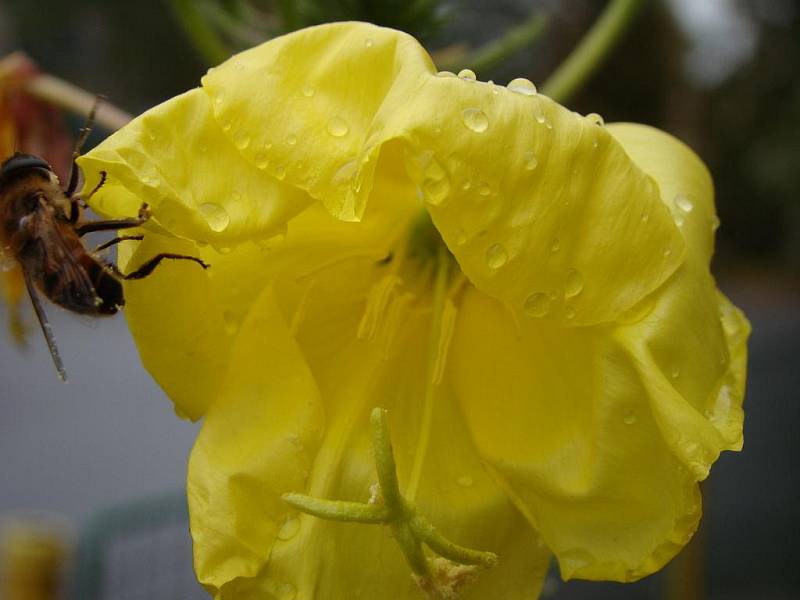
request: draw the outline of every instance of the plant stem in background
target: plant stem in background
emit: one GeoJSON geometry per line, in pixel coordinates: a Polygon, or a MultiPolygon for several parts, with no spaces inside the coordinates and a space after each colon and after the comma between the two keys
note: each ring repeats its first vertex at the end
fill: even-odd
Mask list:
{"type": "MultiPolygon", "coordinates": [[[[26,91],[33,96],[82,116],[86,117],[95,103],[97,96],[70,83],[50,75],[40,74],[31,79],[25,86],[26,91]]],[[[104,100],[99,103],[95,119],[97,123],[112,131],[116,131],[125,125],[132,119],[131,115],[104,100]]]]}
{"type": "Polygon", "coordinates": [[[510,57],[536,41],[544,31],[549,19],[546,15],[539,13],[534,13],[525,21],[521,24],[511,28],[504,33],[502,37],[483,46],[467,57],[464,65],[479,73],[490,71],[504,62],[510,57]]]}
{"type": "Polygon", "coordinates": [[[612,0],[599,18],[570,55],[545,82],[541,92],[562,104],[567,101],[585,84],[627,29],[636,14],[647,0],[612,0]]]}
{"type": "Polygon", "coordinates": [[[174,13],[184,32],[209,65],[216,65],[229,58],[232,53],[218,33],[210,24],[202,12],[205,2],[189,0],[170,0],[170,4],[174,13]]]}

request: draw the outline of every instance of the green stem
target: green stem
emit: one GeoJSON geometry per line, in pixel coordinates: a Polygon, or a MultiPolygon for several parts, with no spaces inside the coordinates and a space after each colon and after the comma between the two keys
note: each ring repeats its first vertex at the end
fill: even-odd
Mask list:
{"type": "Polygon", "coordinates": [[[637,12],[647,0],[612,0],[599,18],[570,55],[545,82],[542,88],[542,93],[561,103],[568,101],[590,77],[628,28],[637,12]]]}
{"type": "Polygon", "coordinates": [[[174,14],[190,41],[201,54],[207,63],[215,66],[230,57],[231,52],[219,35],[203,16],[201,3],[193,0],[169,0],[174,14]]]}
{"type": "Polygon", "coordinates": [[[417,514],[411,522],[411,527],[418,539],[422,540],[434,552],[447,559],[457,563],[471,565],[480,565],[489,569],[496,565],[498,558],[496,554],[489,552],[473,550],[456,544],[450,541],[437,531],[427,519],[417,514]]]}
{"type": "Polygon", "coordinates": [[[477,73],[489,72],[515,54],[536,41],[544,31],[549,20],[547,16],[541,13],[534,13],[526,21],[508,30],[498,39],[490,42],[478,49],[464,60],[463,64],[477,73]]]}
{"type": "Polygon", "coordinates": [[[399,488],[396,472],[396,468],[386,414],[382,408],[374,408],[371,414],[370,419],[373,431],[373,442],[377,474],[385,507],[391,515],[399,515],[404,512],[405,506],[399,488]]]}
{"type": "Polygon", "coordinates": [[[370,523],[383,523],[390,519],[391,515],[385,506],[344,501],[333,501],[321,499],[295,493],[287,493],[282,496],[284,502],[301,511],[323,519],[336,521],[370,523]]]}

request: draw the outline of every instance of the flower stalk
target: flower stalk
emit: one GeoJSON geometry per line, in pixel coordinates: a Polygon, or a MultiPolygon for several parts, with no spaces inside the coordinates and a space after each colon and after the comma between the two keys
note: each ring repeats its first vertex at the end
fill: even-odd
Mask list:
{"type": "Polygon", "coordinates": [[[545,82],[541,90],[544,94],[561,103],[568,101],[587,81],[621,38],[646,0],[613,0],[570,55],[545,82]]]}

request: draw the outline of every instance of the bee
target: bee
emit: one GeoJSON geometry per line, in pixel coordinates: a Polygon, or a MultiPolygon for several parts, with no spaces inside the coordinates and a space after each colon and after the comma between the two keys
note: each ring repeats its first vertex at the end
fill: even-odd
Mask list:
{"type": "Polygon", "coordinates": [[[105,183],[107,174],[102,171],[99,184],[83,199],[77,192],[80,176],[76,160],[89,134],[97,106],[96,102],[86,127],[82,129],[76,144],[68,184],[64,189],[50,165],[40,157],[17,152],[0,164],[0,252],[6,260],[14,260],[19,267],[59,377],[66,382],[66,373],[39,294],[46,296],[51,302],[75,313],[94,316],[114,315],[124,304],[122,281],[146,278],[165,259],[193,261],[205,269],[209,266],[197,257],[168,253],[156,254],[133,272],[124,274],[112,263],[101,260],[96,254],[124,240],[142,240],[143,235],[119,236],[99,246],[92,253],[85,247],[81,238],[90,232],[115,231],[138,227],[145,223],[150,216],[148,206],[144,203],[136,217],[117,220],[85,221],[81,216],[87,202],[105,183]]]}

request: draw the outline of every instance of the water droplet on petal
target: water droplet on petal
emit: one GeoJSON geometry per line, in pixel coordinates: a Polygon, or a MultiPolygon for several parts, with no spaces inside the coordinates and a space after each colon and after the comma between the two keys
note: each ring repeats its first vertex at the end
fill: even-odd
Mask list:
{"type": "Polygon", "coordinates": [[[481,110],[477,108],[467,108],[462,113],[462,119],[465,126],[469,129],[477,133],[484,133],[488,128],[489,124],[489,120],[486,114],[481,110]]]}
{"type": "Polygon", "coordinates": [[[464,80],[471,81],[476,81],[476,74],[470,69],[463,69],[458,73],[458,77],[464,80]]]}
{"type": "Polygon", "coordinates": [[[596,113],[590,113],[585,116],[590,122],[598,126],[604,126],[604,120],[602,116],[596,113]]]}
{"type": "Polygon", "coordinates": [[[579,271],[575,269],[570,269],[567,273],[565,280],[565,297],[570,298],[576,296],[582,292],[584,285],[583,278],[579,271]]]}
{"type": "Polygon", "coordinates": [[[224,95],[222,93],[218,93],[215,97],[214,100],[214,105],[219,106],[223,103],[224,99],[224,95]]]}
{"type": "Polygon", "coordinates": [[[364,43],[365,47],[369,48],[373,47],[374,43],[374,42],[371,38],[367,38],[364,43]]]}
{"type": "Polygon", "coordinates": [[[303,88],[302,92],[305,97],[310,98],[314,96],[315,92],[315,90],[310,84],[306,83],[303,88]]]}
{"type": "Polygon", "coordinates": [[[682,194],[677,194],[674,200],[676,206],[681,210],[686,213],[688,213],[692,211],[694,207],[690,199],[686,196],[682,194]]]}
{"type": "Polygon", "coordinates": [[[439,206],[443,205],[450,195],[450,181],[448,176],[444,169],[433,157],[423,172],[423,179],[421,185],[421,189],[424,200],[435,206],[439,206]]]}
{"type": "Polygon", "coordinates": [[[623,419],[624,424],[629,425],[633,425],[638,421],[637,417],[635,413],[631,408],[625,412],[623,419]]]}
{"type": "Polygon", "coordinates": [[[676,379],[680,376],[680,370],[677,366],[673,366],[670,374],[671,378],[676,379]]]}
{"type": "Polygon", "coordinates": [[[549,119],[545,121],[545,125],[548,130],[552,130],[553,129],[553,125],[551,121],[549,119]]]}
{"type": "Polygon", "coordinates": [[[543,317],[550,311],[550,299],[546,293],[539,292],[530,295],[525,301],[523,308],[528,315],[532,317],[543,317]]]}
{"type": "Polygon", "coordinates": [[[234,142],[236,146],[239,150],[244,150],[249,146],[250,142],[250,137],[246,132],[242,131],[238,131],[234,136],[234,142]]]}
{"type": "Polygon", "coordinates": [[[463,487],[471,487],[473,484],[473,478],[467,475],[463,475],[458,477],[457,481],[458,485],[462,486],[463,487]]]}
{"type": "Polygon", "coordinates": [[[465,180],[462,184],[461,186],[462,190],[467,191],[471,188],[472,184],[470,180],[465,180]]]}
{"type": "Polygon", "coordinates": [[[541,108],[537,106],[534,114],[536,121],[540,124],[544,124],[546,120],[544,113],[541,108]]]}
{"type": "Polygon", "coordinates": [[[293,146],[297,144],[298,140],[297,136],[293,134],[290,134],[286,139],[286,143],[291,146],[293,146]]]}
{"type": "Polygon", "coordinates": [[[274,171],[274,175],[277,179],[282,180],[286,177],[286,170],[285,166],[279,165],[277,166],[276,166],[274,171]]]}
{"type": "Polygon", "coordinates": [[[508,255],[505,247],[501,244],[493,244],[486,250],[486,262],[490,269],[498,269],[505,265],[508,259],[508,255]]]}
{"type": "Polygon", "coordinates": [[[566,305],[564,311],[564,315],[567,320],[571,320],[575,318],[576,314],[576,310],[572,306],[566,305]]]}
{"type": "Polygon", "coordinates": [[[218,204],[214,203],[204,203],[199,206],[198,210],[208,224],[210,229],[215,232],[221,232],[225,230],[230,223],[230,216],[226,209],[218,204]]]}
{"type": "Polygon", "coordinates": [[[263,170],[268,166],[269,162],[266,152],[257,152],[254,157],[254,162],[257,168],[263,170]]]}
{"type": "Polygon", "coordinates": [[[536,86],[529,80],[525,78],[516,78],[508,83],[507,87],[510,91],[524,95],[533,96],[537,94],[536,86]]]}
{"type": "Polygon", "coordinates": [[[284,521],[277,534],[278,539],[286,541],[292,539],[298,532],[300,528],[300,520],[295,516],[289,516],[284,521]]]}
{"type": "Polygon", "coordinates": [[[492,192],[491,187],[488,183],[484,182],[481,182],[479,186],[479,192],[480,196],[485,197],[486,197],[490,196],[492,192]]]}
{"type": "Polygon", "coordinates": [[[447,78],[453,78],[457,77],[455,73],[454,73],[450,71],[443,70],[445,71],[439,71],[437,74],[438,77],[447,78]]]}
{"type": "Polygon", "coordinates": [[[549,251],[551,254],[555,254],[559,252],[561,247],[560,240],[556,237],[551,243],[549,247],[549,251]]]}
{"type": "Polygon", "coordinates": [[[327,126],[327,130],[330,135],[334,137],[342,137],[346,135],[349,131],[348,125],[346,121],[340,117],[335,116],[330,119],[327,126]]]}
{"type": "Polygon", "coordinates": [[[711,231],[714,232],[718,229],[720,225],[720,221],[717,215],[712,216],[711,225],[711,231]]]}
{"type": "Polygon", "coordinates": [[[671,245],[667,245],[664,249],[663,251],[663,255],[664,257],[668,257],[671,256],[672,252],[672,248],[671,245]]]}
{"type": "Polygon", "coordinates": [[[534,152],[527,152],[524,157],[524,161],[525,161],[524,165],[527,170],[534,170],[538,165],[538,158],[534,152]]]}
{"type": "Polygon", "coordinates": [[[221,126],[223,130],[223,131],[227,132],[231,130],[232,126],[232,124],[228,121],[224,121],[226,122],[222,122],[221,126]]]}

